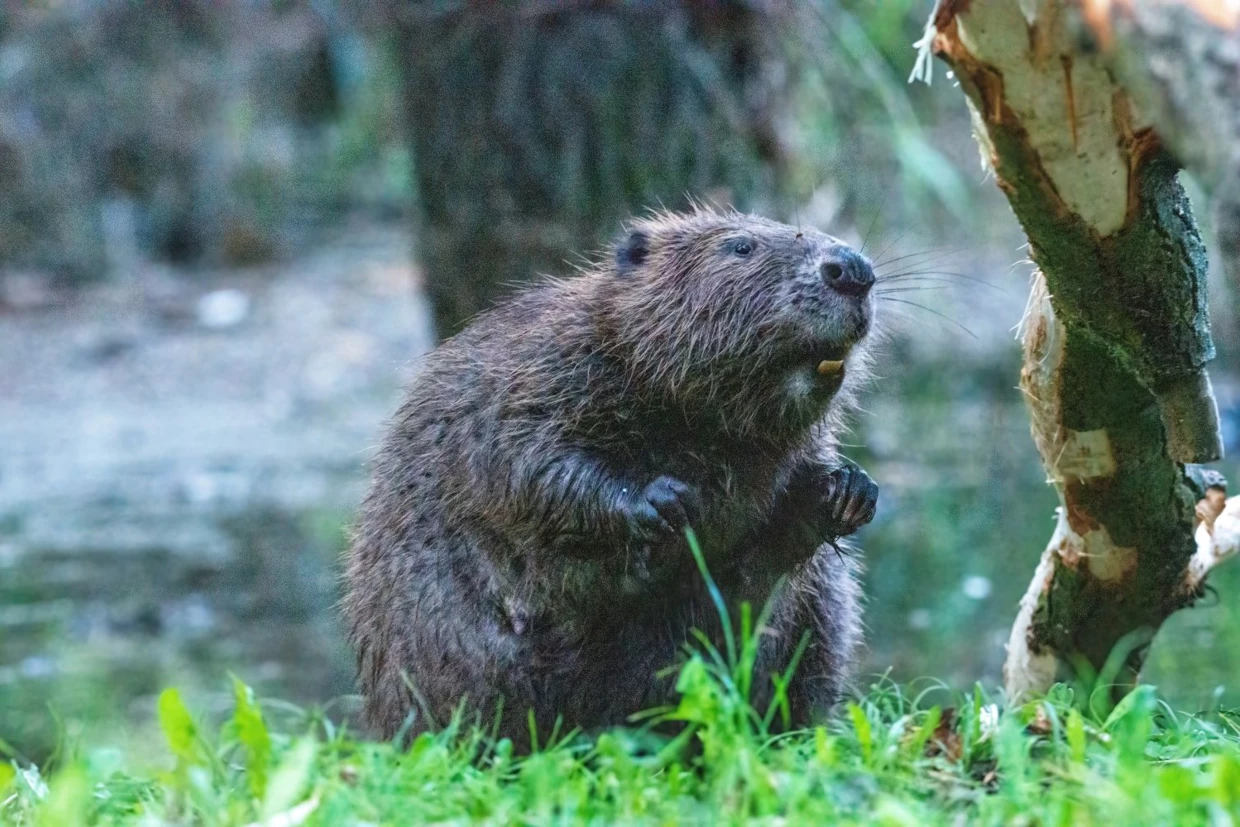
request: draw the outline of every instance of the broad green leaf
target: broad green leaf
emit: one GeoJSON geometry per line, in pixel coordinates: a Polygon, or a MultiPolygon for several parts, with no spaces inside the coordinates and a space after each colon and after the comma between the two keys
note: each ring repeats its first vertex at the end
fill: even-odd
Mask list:
{"type": "Polygon", "coordinates": [[[1066,737],[1071,753],[1072,760],[1077,763],[1083,764],[1086,756],[1086,732],[1083,718],[1079,710],[1072,707],[1068,712],[1066,724],[1066,737]]]}
{"type": "Polygon", "coordinates": [[[883,796],[876,806],[872,817],[873,823],[885,827],[921,827],[924,823],[924,819],[910,809],[908,803],[902,802],[891,796],[883,796]]]}
{"type": "Polygon", "coordinates": [[[161,693],[158,700],[158,716],[161,728],[170,748],[174,755],[181,759],[193,760],[194,743],[197,732],[196,726],[178,691],[174,688],[168,688],[161,693]]]}
{"type": "Polygon", "coordinates": [[[995,731],[994,742],[1000,778],[1003,788],[1016,800],[1023,801],[1026,793],[1026,784],[1030,770],[1029,749],[1033,742],[1025,736],[1023,726],[1013,714],[1003,716],[995,731]]]}
{"type": "Polygon", "coordinates": [[[1120,701],[1111,712],[1103,727],[1115,737],[1115,751],[1120,761],[1133,765],[1142,763],[1145,759],[1149,738],[1152,728],[1152,715],[1157,706],[1157,700],[1154,687],[1145,685],[1137,687],[1120,701]]]}
{"type": "Polygon", "coordinates": [[[1165,766],[1158,776],[1158,784],[1160,793],[1165,797],[1176,802],[1182,806],[1189,805],[1197,799],[1202,791],[1198,783],[1199,773],[1182,766],[1172,765],[1165,766]]]}
{"type": "Polygon", "coordinates": [[[1234,755],[1219,755],[1214,758],[1214,797],[1217,802],[1225,807],[1230,808],[1234,807],[1240,797],[1240,763],[1234,755]]]}
{"type": "Polygon", "coordinates": [[[76,827],[87,823],[86,817],[92,794],[91,785],[86,775],[79,766],[73,765],[59,773],[50,780],[48,795],[42,802],[34,823],[46,827],[76,827]]]}
{"type": "Polygon", "coordinates": [[[835,765],[838,759],[836,745],[836,739],[832,737],[824,727],[819,726],[814,730],[815,757],[820,764],[826,767],[831,767],[835,765]]]}
{"type": "Polygon", "coordinates": [[[261,800],[265,794],[272,749],[270,735],[250,688],[240,680],[234,677],[235,708],[233,718],[236,735],[241,744],[245,746],[247,754],[246,764],[248,785],[255,798],[261,800]]]}
{"type": "Polygon", "coordinates": [[[317,745],[311,738],[302,738],[284,756],[279,765],[272,774],[268,783],[262,809],[262,816],[264,820],[287,810],[295,804],[301,796],[308,782],[317,752],[317,745]]]}
{"type": "Polygon", "coordinates": [[[871,724],[863,709],[855,703],[849,703],[848,712],[855,731],[864,761],[868,764],[872,761],[873,749],[873,740],[871,724]]]}
{"type": "Polygon", "coordinates": [[[934,706],[927,713],[925,719],[909,741],[909,754],[912,760],[919,758],[924,752],[927,744],[938,727],[941,720],[941,710],[939,706],[934,706]]]}
{"type": "Polygon", "coordinates": [[[1154,687],[1149,685],[1141,685],[1132,690],[1116,705],[1107,718],[1103,726],[1103,730],[1110,731],[1121,721],[1130,716],[1148,718],[1157,706],[1157,699],[1154,687]]]}

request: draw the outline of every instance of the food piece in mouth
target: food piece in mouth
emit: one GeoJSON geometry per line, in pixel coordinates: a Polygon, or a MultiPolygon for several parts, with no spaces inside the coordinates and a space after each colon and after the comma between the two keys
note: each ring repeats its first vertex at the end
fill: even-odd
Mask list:
{"type": "Polygon", "coordinates": [[[824,376],[834,376],[842,373],[844,368],[844,360],[822,360],[817,367],[817,373],[824,376]]]}

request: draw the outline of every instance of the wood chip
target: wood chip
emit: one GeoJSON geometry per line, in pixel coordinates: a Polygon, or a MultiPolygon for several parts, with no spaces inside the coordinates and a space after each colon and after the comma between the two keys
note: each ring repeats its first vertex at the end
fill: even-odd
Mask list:
{"type": "Polygon", "coordinates": [[[844,367],[844,362],[841,360],[836,361],[830,360],[822,360],[817,367],[817,372],[821,375],[835,375],[841,373],[844,367]]]}

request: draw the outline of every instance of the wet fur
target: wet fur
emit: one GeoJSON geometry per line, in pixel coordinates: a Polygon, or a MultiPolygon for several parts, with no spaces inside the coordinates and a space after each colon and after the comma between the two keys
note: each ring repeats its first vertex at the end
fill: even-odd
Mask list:
{"type": "MultiPolygon", "coordinates": [[[[655,675],[676,661],[693,627],[718,638],[719,623],[682,537],[635,538],[625,505],[654,479],[667,475],[697,489],[701,514],[694,523],[713,573],[730,601],[775,602],[757,666],[762,675],[785,667],[805,628],[812,638],[790,691],[793,716],[801,724],[824,712],[843,691],[861,635],[855,564],[825,545],[809,481],[837,467],[836,437],[865,369],[864,341],[851,351],[842,388],[812,379],[813,355],[823,343],[856,336],[858,320],[814,279],[813,260],[835,240],[750,216],[700,212],[656,215],[636,223],[606,259],[573,279],[546,281],[485,314],[426,358],[379,451],[348,560],[346,608],[369,723],[382,736],[444,724],[460,705],[489,725],[501,709],[499,733],[527,743],[526,710],[533,708],[539,727],[619,725],[635,712],[669,700],[673,678],[655,675]],[[726,252],[740,236],[756,240],[754,255],[740,260],[726,252]]],[[[766,693],[770,682],[759,676],[754,685],[766,693]]]]}

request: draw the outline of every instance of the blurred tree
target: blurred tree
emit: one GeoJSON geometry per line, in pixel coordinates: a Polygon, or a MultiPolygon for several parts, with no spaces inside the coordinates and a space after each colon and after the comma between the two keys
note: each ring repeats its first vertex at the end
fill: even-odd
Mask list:
{"type": "Polygon", "coordinates": [[[0,270],[0,304],[5,302],[5,270],[76,282],[132,267],[136,259],[206,260],[219,264],[251,263],[277,254],[293,236],[366,201],[405,208],[409,176],[398,176],[401,189],[374,186],[394,157],[407,155],[392,116],[398,96],[380,50],[356,39],[336,20],[335,2],[226,2],[149,0],[123,3],[8,4],[0,18],[0,270]]]}
{"type": "Polygon", "coordinates": [[[1162,144],[1175,125],[1145,121],[1095,48],[1087,48],[1070,2],[1045,0],[1033,6],[1014,0],[975,4],[940,0],[925,37],[922,69],[928,77],[930,48],[951,65],[969,99],[978,142],[1030,240],[1031,256],[1039,268],[1024,324],[1025,363],[1020,381],[1031,411],[1034,439],[1061,498],[1058,525],[1023,601],[1008,647],[1006,686],[1014,696],[1045,690],[1071,670],[1123,689],[1134,682],[1152,635],[1169,615],[1200,597],[1207,572],[1223,556],[1211,533],[1223,504],[1224,481],[1185,464],[1214,461],[1221,456],[1218,416],[1205,365],[1214,357],[1206,303],[1206,255],[1187,197],[1177,181],[1178,163],[1162,144]]]}
{"type": "Polygon", "coordinates": [[[514,282],[539,272],[557,271],[571,254],[600,246],[622,218],[653,205],[682,206],[689,194],[729,201],[744,207],[760,206],[778,190],[783,156],[777,91],[787,80],[784,62],[775,59],[776,13],[758,0],[703,3],[664,0],[636,3],[615,1],[582,3],[410,2],[395,7],[405,71],[405,102],[422,223],[418,237],[438,333],[449,336],[514,282]]]}

